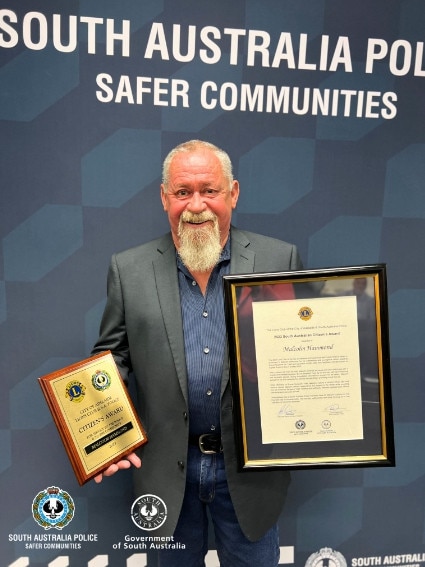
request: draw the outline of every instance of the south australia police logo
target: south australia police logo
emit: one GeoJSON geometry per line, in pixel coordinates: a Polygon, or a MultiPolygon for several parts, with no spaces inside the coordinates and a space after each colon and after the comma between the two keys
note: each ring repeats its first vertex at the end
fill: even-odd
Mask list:
{"type": "Polygon", "coordinates": [[[108,388],[111,384],[111,379],[108,373],[102,370],[100,370],[95,372],[95,373],[92,377],[92,383],[93,387],[97,390],[102,391],[108,388]]]}
{"type": "Polygon", "coordinates": [[[47,530],[52,528],[61,529],[71,522],[73,518],[75,509],[74,503],[70,495],[66,492],[57,487],[52,486],[37,494],[33,501],[32,508],[33,519],[42,527],[47,530]]]}
{"type": "Polygon", "coordinates": [[[313,553],[308,559],[304,567],[347,567],[347,563],[343,555],[339,552],[335,551],[330,548],[322,548],[319,552],[313,553]]]}
{"type": "Polygon", "coordinates": [[[156,496],[151,494],[146,494],[139,497],[133,502],[131,510],[131,516],[133,521],[139,528],[150,531],[155,530],[162,526],[165,522],[167,517],[167,508],[163,500],[156,496]]]}

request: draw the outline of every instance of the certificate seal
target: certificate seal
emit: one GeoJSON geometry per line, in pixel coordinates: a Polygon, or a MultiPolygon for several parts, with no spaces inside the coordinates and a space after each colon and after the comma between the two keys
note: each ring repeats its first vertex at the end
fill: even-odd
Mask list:
{"type": "Polygon", "coordinates": [[[322,548],[319,552],[313,553],[308,559],[304,567],[347,567],[347,563],[343,555],[339,552],[335,551],[330,548],[322,548]]]}
{"type": "Polygon", "coordinates": [[[167,518],[167,508],[163,500],[156,495],[146,494],[138,498],[133,502],[131,510],[131,516],[133,521],[139,528],[150,531],[155,530],[162,526],[165,522],[167,518]]]}
{"type": "Polygon", "coordinates": [[[306,321],[310,320],[313,314],[313,310],[309,307],[308,306],[304,306],[300,308],[298,314],[301,319],[305,321],[306,321]]]}

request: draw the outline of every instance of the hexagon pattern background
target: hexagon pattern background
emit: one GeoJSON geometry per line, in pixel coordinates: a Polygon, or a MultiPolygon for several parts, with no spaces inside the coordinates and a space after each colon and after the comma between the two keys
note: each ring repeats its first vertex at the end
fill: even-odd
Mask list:
{"type": "MultiPolygon", "coordinates": [[[[118,31],[123,20],[131,20],[131,53],[127,56],[106,54],[105,26],[98,27],[94,53],[89,53],[87,25],[78,24],[78,48],[70,53],[59,53],[50,43],[39,51],[26,46],[21,35],[16,47],[0,46],[0,371],[3,395],[0,399],[0,486],[3,511],[0,521],[0,554],[2,566],[28,554],[21,542],[5,544],[7,533],[33,533],[36,526],[31,516],[31,503],[37,492],[54,483],[71,492],[79,509],[71,531],[100,533],[100,542],[86,551],[70,552],[71,564],[85,564],[93,555],[110,553],[110,542],[121,539],[131,528],[129,511],[132,500],[130,475],[126,472],[102,485],[77,485],[38,385],[37,377],[88,356],[96,335],[105,299],[107,266],[112,253],[149,240],[169,230],[159,197],[162,159],[175,144],[194,137],[210,140],[229,151],[242,192],[233,220],[237,226],[298,244],[306,268],[382,263],[387,264],[393,401],[397,464],[396,468],[296,471],[280,523],[281,545],[294,546],[297,567],[321,547],[334,547],[348,557],[425,551],[424,487],[425,479],[424,423],[425,303],[425,60],[420,76],[390,74],[387,58],[379,62],[371,75],[363,73],[367,38],[383,38],[389,46],[402,37],[412,48],[424,41],[425,5],[421,0],[244,0],[208,2],[204,0],[68,0],[64,2],[7,0],[1,8],[15,12],[18,22],[12,26],[21,34],[24,14],[39,11],[50,23],[53,13],[60,13],[66,22],[69,15],[114,19],[118,31]],[[202,63],[197,55],[192,61],[143,57],[152,22],[163,22],[171,50],[172,24],[180,24],[183,38],[188,26],[226,28],[266,30],[275,46],[280,32],[291,32],[297,55],[299,34],[308,34],[309,57],[318,58],[324,37],[349,36],[354,72],[305,71],[244,64],[242,40],[237,65],[228,65],[229,44],[224,41],[221,60],[212,66],[202,63]],[[392,119],[263,112],[215,107],[208,111],[200,102],[203,82],[221,84],[281,85],[397,93],[397,116],[392,119]],[[153,93],[145,93],[142,104],[101,102],[96,97],[96,75],[107,72],[116,82],[121,75],[152,77],[170,80],[185,81],[190,85],[189,107],[154,104],[153,93]]],[[[44,566],[56,556],[54,550],[31,551],[31,565],[44,566]]],[[[157,565],[155,554],[148,555],[149,567],[157,565]]],[[[116,560],[122,565],[127,555],[116,552],[116,560]]],[[[11,40],[3,30],[2,42],[11,40]]]]}

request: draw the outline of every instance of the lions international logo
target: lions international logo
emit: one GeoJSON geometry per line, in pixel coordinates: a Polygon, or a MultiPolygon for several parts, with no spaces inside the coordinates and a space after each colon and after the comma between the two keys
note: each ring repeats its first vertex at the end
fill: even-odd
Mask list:
{"type": "Polygon", "coordinates": [[[92,384],[96,390],[102,391],[108,388],[111,384],[111,379],[108,373],[104,371],[98,370],[92,377],[92,384]]]}
{"type": "Polygon", "coordinates": [[[79,381],[70,381],[66,386],[66,395],[71,401],[80,403],[84,399],[86,387],[79,381]]]}
{"type": "Polygon", "coordinates": [[[57,487],[52,486],[37,494],[33,501],[32,508],[32,514],[35,521],[42,527],[47,530],[52,528],[61,529],[71,522],[73,518],[75,509],[74,502],[68,493],[57,487]]]}
{"type": "Polygon", "coordinates": [[[165,522],[167,517],[167,509],[163,500],[156,496],[151,494],[147,494],[138,498],[133,502],[131,510],[131,516],[133,521],[139,528],[150,531],[155,530],[162,526],[165,522]]]}
{"type": "Polygon", "coordinates": [[[304,567],[347,567],[347,563],[343,555],[339,552],[335,551],[330,548],[322,548],[319,552],[313,553],[308,559],[304,567]]]}
{"type": "Polygon", "coordinates": [[[313,312],[311,308],[307,306],[303,306],[305,307],[301,307],[298,313],[299,317],[303,320],[306,321],[310,320],[313,314],[313,312]]]}

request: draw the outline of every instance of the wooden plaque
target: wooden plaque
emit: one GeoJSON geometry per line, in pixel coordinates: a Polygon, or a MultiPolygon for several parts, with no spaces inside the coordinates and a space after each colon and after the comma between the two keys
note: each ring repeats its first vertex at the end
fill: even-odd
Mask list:
{"type": "Polygon", "coordinates": [[[108,467],[147,442],[147,437],[110,351],[100,354],[43,376],[38,379],[44,395],[79,483],[83,484],[108,467]]]}

